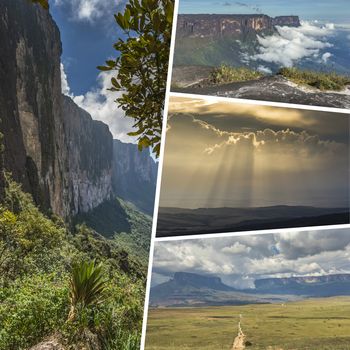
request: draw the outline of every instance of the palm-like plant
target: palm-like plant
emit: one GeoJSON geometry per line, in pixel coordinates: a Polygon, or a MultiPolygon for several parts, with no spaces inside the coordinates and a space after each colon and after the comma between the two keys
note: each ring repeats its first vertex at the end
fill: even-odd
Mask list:
{"type": "Polygon", "coordinates": [[[96,305],[102,302],[106,297],[106,288],[107,284],[104,278],[101,263],[97,265],[94,260],[89,262],[83,261],[73,267],[70,283],[70,311],[68,317],[68,321],[73,321],[76,316],[78,306],[85,308],[92,305],[96,305]]]}

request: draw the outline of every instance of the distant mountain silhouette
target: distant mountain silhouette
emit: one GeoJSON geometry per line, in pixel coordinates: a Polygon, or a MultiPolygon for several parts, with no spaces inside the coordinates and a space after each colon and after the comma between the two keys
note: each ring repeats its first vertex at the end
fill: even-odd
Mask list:
{"type": "Polygon", "coordinates": [[[279,205],[278,206],[247,208],[231,208],[227,207],[217,208],[206,208],[192,209],[160,207],[159,211],[157,227],[157,236],[160,237],[186,235],[212,233],[246,231],[250,230],[271,229],[314,226],[340,224],[344,224],[349,223],[349,208],[319,208],[308,206],[295,206],[279,205]]]}
{"type": "Polygon", "coordinates": [[[255,289],[251,289],[239,290],[224,284],[219,277],[199,275],[194,273],[176,272],[170,281],[157,285],[151,289],[150,306],[189,306],[220,305],[238,305],[264,303],[282,302],[313,297],[328,297],[346,295],[350,295],[350,274],[344,274],[317,276],[278,278],[259,279],[255,281],[255,289]]]}
{"type": "Polygon", "coordinates": [[[269,303],[275,300],[282,300],[275,296],[272,298],[261,298],[256,295],[251,295],[242,291],[237,290],[224,284],[219,277],[209,276],[205,276],[193,273],[177,272],[171,280],[156,286],[151,289],[150,302],[151,306],[192,306],[215,305],[238,305],[262,303],[269,303]]]}
{"type": "Polygon", "coordinates": [[[350,295],[350,274],[334,274],[336,275],[314,276],[301,277],[279,278],[270,278],[257,280],[255,281],[256,293],[261,294],[261,293],[278,294],[286,294],[303,295],[315,297],[322,297],[342,295],[350,295]]]}

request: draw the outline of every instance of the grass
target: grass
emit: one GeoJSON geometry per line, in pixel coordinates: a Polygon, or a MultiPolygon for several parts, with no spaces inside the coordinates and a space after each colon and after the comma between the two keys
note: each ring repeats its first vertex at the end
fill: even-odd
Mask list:
{"type": "Polygon", "coordinates": [[[279,72],[279,74],[287,78],[297,84],[309,86],[316,88],[322,91],[330,90],[335,91],[340,91],[344,89],[348,83],[350,85],[350,77],[340,75],[334,72],[329,73],[323,72],[319,72],[307,70],[302,70],[294,67],[292,68],[282,68],[279,72]]]}
{"type": "Polygon", "coordinates": [[[254,80],[261,78],[263,74],[255,70],[250,69],[245,67],[233,67],[226,65],[221,65],[213,70],[210,77],[210,82],[215,85],[217,85],[235,82],[254,80]]]}
{"type": "Polygon", "coordinates": [[[242,329],[251,345],[245,348],[253,350],[267,349],[272,350],[332,350],[350,350],[350,297],[338,297],[336,298],[327,298],[288,303],[284,305],[278,304],[193,308],[176,308],[150,309],[149,314],[146,343],[146,350],[170,350],[174,349],[208,350],[231,349],[234,338],[237,334],[237,327],[240,313],[242,316],[242,329]]]}

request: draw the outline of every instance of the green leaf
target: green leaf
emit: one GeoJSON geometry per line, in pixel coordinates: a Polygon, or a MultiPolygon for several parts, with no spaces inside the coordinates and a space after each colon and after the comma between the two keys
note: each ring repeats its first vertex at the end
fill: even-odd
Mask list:
{"type": "Polygon", "coordinates": [[[97,69],[103,71],[109,71],[113,69],[112,67],[101,66],[97,66],[97,69]]]}

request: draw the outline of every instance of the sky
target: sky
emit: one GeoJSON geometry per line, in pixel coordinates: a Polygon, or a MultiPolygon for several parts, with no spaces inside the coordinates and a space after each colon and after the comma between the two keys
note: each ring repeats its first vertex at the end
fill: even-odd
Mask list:
{"type": "Polygon", "coordinates": [[[171,278],[175,272],[188,272],[221,277],[224,283],[239,289],[254,288],[254,280],[272,277],[276,278],[296,276],[313,276],[343,273],[350,273],[350,234],[349,229],[289,232],[270,234],[250,235],[234,237],[221,237],[163,242],[156,242],[153,263],[152,286],[165,282],[171,278]]]}
{"type": "Polygon", "coordinates": [[[230,0],[179,0],[179,13],[208,13],[243,14],[262,13],[273,17],[283,15],[298,15],[301,19],[308,20],[312,20],[331,21],[335,23],[349,23],[350,13],[350,9],[348,0],[311,0],[307,1],[303,0],[242,0],[238,1],[230,0]]]}
{"type": "Polygon", "coordinates": [[[107,90],[111,86],[110,79],[114,73],[101,73],[96,67],[104,64],[107,59],[116,57],[118,53],[113,49],[113,45],[119,37],[123,36],[115,22],[113,14],[123,10],[126,0],[50,0],[50,12],[58,26],[61,34],[62,48],[61,65],[62,87],[63,93],[70,96],[78,105],[88,111],[94,119],[100,120],[108,124],[114,137],[125,142],[135,142],[135,138],[127,136],[128,131],[132,131],[132,120],[124,117],[124,113],[114,101],[118,97],[118,93],[113,93],[107,90]]]}
{"type": "Polygon", "coordinates": [[[160,207],[200,208],[207,207],[256,207],[276,205],[305,205],[319,207],[349,207],[349,117],[345,114],[313,111],[296,109],[225,102],[178,97],[173,96],[170,101],[160,197],[160,207]]]}

